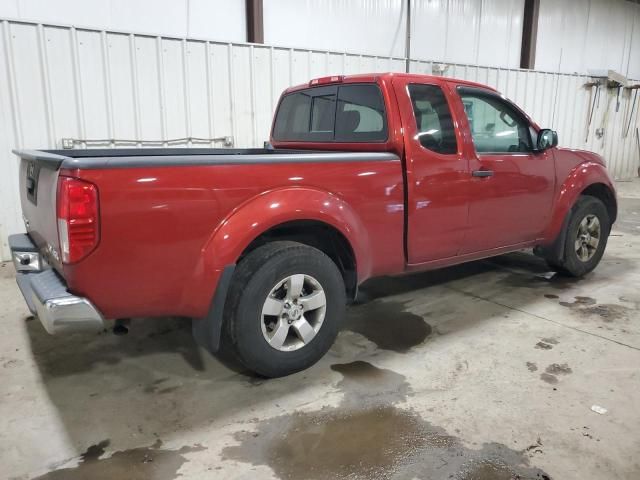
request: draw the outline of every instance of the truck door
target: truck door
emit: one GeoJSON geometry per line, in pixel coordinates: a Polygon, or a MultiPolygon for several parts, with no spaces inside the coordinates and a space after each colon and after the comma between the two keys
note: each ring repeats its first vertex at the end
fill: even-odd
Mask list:
{"type": "Polygon", "coordinates": [[[467,162],[462,153],[462,139],[451,111],[449,97],[452,93],[446,83],[415,83],[406,78],[394,78],[394,88],[402,118],[405,147],[407,186],[407,233],[406,237],[408,264],[416,264],[455,257],[461,248],[467,223],[469,171],[467,162]]]}
{"type": "Polygon", "coordinates": [[[470,135],[465,146],[470,163],[471,174],[468,231],[465,237],[461,254],[477,252],[534,241],[539,238],[550,219],[555,179],[554,157],[551,151],[533,152],[531,122],[519,109],[499,94],[486,89],[458,86],[457,107],[467,115],[461,114],[463,124],[467,122],[470,135]]]}

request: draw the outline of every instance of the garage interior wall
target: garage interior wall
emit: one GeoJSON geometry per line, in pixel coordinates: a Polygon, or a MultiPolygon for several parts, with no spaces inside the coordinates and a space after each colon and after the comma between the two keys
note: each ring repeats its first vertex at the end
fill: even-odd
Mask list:
{"type": "MultiPolygon", "coordinates": [[[[290,46],[294,38],[295,47],[384,56],[404,57],[405,53],[406,21],[406,0],[266,0],[264,4],[264,32],[266,45],[290,46]]],[[[524,0],[412,0],[412,54],[414,58],[505,67],[519,67],[524,0]]]]}
{"type": "Polygon", "coordinates": [[[612,69],[630,78],[640,78],[640,3],[626,0],[541,0],[540,4],[536,56],[536,69],[575,73],[587,73],[591,70],[612,69]]]}
{"type": "Polygon", "coordinates": [[[126,31],[182,38],[204,38],[210,40],[241,42],[247,41],[245,17],[245,0],[54,0],[0,0],[0,18],[60,25],[72,25],[111,31],[126,31]]]}
{"type": "MultiPolygon", "coordinates": [[[[361,54],[188,39],[184,37],[123,32],[30,22],[0,19],[0,258],[8,259],[7,235],[23,230],[19,201],[17,158],[9,152],[15,148],[61,148],[63,138],[79,140],[78,147],[142,145],[139,141],[155,140],[157,145],[201,145],[223,146],[223,137],[230,137],[236,147],[261,146],[268,136],[272,113],[281,91],[288,86],[326,75],[405,70],[405,61],[402,56],[361,54]],[[186,137],[193,139],[172,143],[167,140],[186,137]],[[88,139],[103,139],[98,142],[84,142],[88,139]]],[[[542,127],[557,128],[562,146],[593,150],[604,156],[613,175],[620,180],[637,175],[640,158],[639,118],[640,96],[632,110],[633,90],[586,86],[592,79],[582,74],[566,74],[463,63],[413,60],[410,71],[422,73],[439,73],[492,85],[523,107],[542,127]]]]}

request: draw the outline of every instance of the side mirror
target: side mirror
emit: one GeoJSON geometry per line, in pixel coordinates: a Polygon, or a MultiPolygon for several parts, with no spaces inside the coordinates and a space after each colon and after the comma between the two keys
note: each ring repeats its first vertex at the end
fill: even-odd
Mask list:
{"type": "Polygon", "coordinates": [[[558,145],[558,137],[557,132],[550,129],[541,129],[538,133],[536,149],[539,151],[543,151],[554,147],[558,145]]]}

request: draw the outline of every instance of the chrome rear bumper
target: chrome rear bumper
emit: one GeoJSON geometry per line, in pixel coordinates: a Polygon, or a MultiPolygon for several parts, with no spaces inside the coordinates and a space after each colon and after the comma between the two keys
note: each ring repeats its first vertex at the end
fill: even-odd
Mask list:
{"type": "Polygon", "coordinates": [[[15,267],[17,271],[16,278],[19,287],[32,314],[37,316],[48,333],[52,334],[67,333],[72,333],[80,331],[95,331],[103,329],[105,325],[101,314],[88,299],[76,296],[68,292],[63,279],[52,269],[41,270],[43,264],[40,254],[27,234],[9,236],[9,242],[15,267]]]}

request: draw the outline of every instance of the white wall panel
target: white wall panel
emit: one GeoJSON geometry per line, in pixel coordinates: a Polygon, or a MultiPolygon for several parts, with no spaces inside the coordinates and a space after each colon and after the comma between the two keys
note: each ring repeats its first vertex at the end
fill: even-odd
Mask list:
{"type": "Polygon", "coordinates": [[[162,115],[164,126],[163,138],[180,138],[187,137],[187,115],[185,97],[185,90],[184,54],[181,40],[163,39],[159,41],[161,66],[160,77],[161,81],[162,115]]]}
{"type": "MultiPolygon", "coordinates": [[[[111,120],[110,125],[115,139],[126,139],[131,135],[137,136],[136,111],[136,105],[137,99],[135,87],[135,76],[133,70],[131,39],[129,35],[110,33],[106,35],[107,47],[106,52],[107,60],[108,81],[110,86],[109,106],[111,120]]],[[[67,137],[73,137],[73,135],[63,135],[67,137]]]]}
{"type": "Polygon", "coordinates": [[[640,78],[640,4],[622,0],[541,0],[539,18],[535,65],[536,69],[586,74],[590,69],[613,69],[631,78],[640,78]]]}
{"type": "MultiPolygon", "coordinates": [[[[353,52],[382,56],[404,56],[406,29],[406,0],[268,0],[264,5],[265,42],[272,45],[293,46],[300,48],[353,52]]],[[[412,57],[431,60],[515,67],[519,65],[524,0],[412,0],[412,57]]],[[[353,67],[353,59],[348,59],[348,66],[353,67]]]]}
{"type": "Polygon", "coordinates": [[[400,0],[266,0],[264,4],[264,27],[265,43],[282,46],[295,46],[299,48],[354,52],[386,56],[403,56],[405,47],[405,21],[404,1],[400,0]]]}
{"type": "Polygon", "coordinates": [[[135,90],[137,94],[138,118],[138,130],[140,139],[150,140],[164,138],[165,126],[163,95],[160,76],[162,69],[160,61],[160,52],[158,48],[158,39],[151,37],[136,36],[131,38],[134,43],[135,65],[134,69],[136,80],[135,90]]]}
{"type": "Polygon", "coordinates": [[[10,153],[11,149],[21,144],[21,134],[17,131],[21,122],[20,116],[16,114],[16,101],[15,88],[10,59],[11,54],[9,26],[7,22],[0,22],[0,87],[0,147],[0,261],[8,258],[10,254],[8,247],[7,234],[21,231],[23,227],[20,208],[17,177],[18,173],[18,163],[15,156],[10,153]]]}
{"type": "Polygon", "coordinates": [[[93,28],[100,30],[134,31],[181,38],[186,37],[241,42],[246,40],[245,0],[54,0],[0,0],[0,17],[4,18],[49,24],[57,24],[93,28]]]}
{"type": "Polygon", "coordinates": [[[107,116],[107,97],[105,64],[102,46],[102,39],[100,32],[81,30],[75,32],[77,37],[77,52],[79,75],[79,90],[83,98],[82,107],[82,116],[84,120],[84,136],[91,138],[100,138],[111,137],[111,133],[107,116]]]}
{"type": "Polygon", "coordinates": [[[482,11],[479,22],[478,52],[477,57],[473,62],[481,65],[515,67],[520,66],[520,59],[524,6],[524,1],[502,0],[482,1],[482,11]]]}
{"type": "Polygon", "coordinates": [[[233,88],[231,76],[231,58],[230,53],[232,49],[232,45],[228,44],[208,44],[210,53],[209,58],[209,67],[211,82],[209,85],[209,93],[211,109],[209,114],[212,118],[213,128],[213,135],[211,138],[219,137],[228,135],[233,136],[236,129],[232,97],[231,92],[233,88]]]}
{"type": "Polygon", "coordinates": [[[185,110],[186,136],[190,137],[207,138],[212,137],[209,115],[209,94],[208,89],[209,77],[207,61],[207,44],[204,42],[183,42],[183,47],[185,50],[185,69],[184,73],[185,79],[185,110]]]}
{"type": "Polygon", "coordinates": [[[47,144],[49,141],[47,121],[47,104],[45,100],[43,82],[43,67],[41,61],[39,39],[38,40],[39,29],[32,25],[22,24],[9,24],[9,39],[12,50],[17,48],[21,51],[20,55],[11,55],[9,59],[9,68],[13,71],[14,81],[14,93],[16,100],[16,108],[21,114],[22,127],[20,131],[21,135],[19,140],[22,145],[39,144],[47,144]]]}
{"type": "MultiPolygon", "coordinates": [[[[268,137],[272,113],[281,91],[289,85],[306,82],[311,78],[335,74],[404,70],[404,58],[397,57],[200,41],[3,21],[0,27],[0,257],[7,259],[6,236],[22,229],[17,187],[17,160],[9,151],[14,148],[61,148],[61,138],[100,139],[103,145],[118,147],[149,141],[156,141],[158,145],[199,145],[222,146],[221,137],[231,136],[236,147],[260,146],[268,137]],[[168,141],[178,138],[184,139],[174,143],[168,141]]],[[[587,126],[594,88],[586,88],[587,76],[472,65],[465,63],[449,63],[445,75],[476,81],[494,86],[521,105],[540,125],[558,129],[561,145],[593,150],[604,155],[611,171],[618,179],[636,175],[640,160],[634,131],[639,125],[640,104],[631,112],[631,91],[621,92],[620,107],[616,113],[615,90],[602,90],[591,125],[587,126]],[[605,135],[597,139],[595,130],[604,127],[605,135]],[[632,121],[629,134],[625,135],[629,117],[632,121]]],[[[426,73],[433,72],[433,62],[416,60],[411,63],[411,72],[426,73]]]]}
{"type": "MultiPolygon", "coordinates": [[[[189,26],[188,37],[228,41],[241,42],[246,41],[246,21],[245,0],[188,0],[189,10],[189,26]]],[[[265,3],[269,2],[271,0],[266,0],[265,3]]]]}
{"type": "Polygon", "coordinates": [[[633,78],[640,78],[640,12],[636,12],[634,18],[633,33],[630,44],[629,53],[628,75],[633,78]]]}

